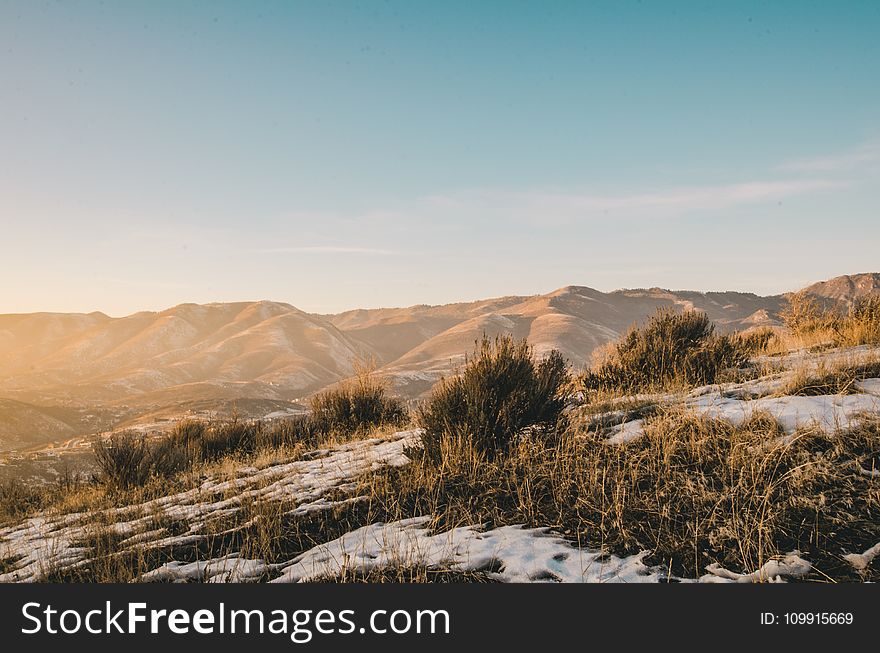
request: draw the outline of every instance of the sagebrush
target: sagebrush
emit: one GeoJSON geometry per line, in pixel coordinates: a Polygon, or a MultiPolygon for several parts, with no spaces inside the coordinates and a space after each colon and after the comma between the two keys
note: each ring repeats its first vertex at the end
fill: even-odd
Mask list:
{"type": "Polygon", "coordinates": [[[713,324],[705,313],[697,311],[676,312],[662,307],[642,327],[634,326],[607,351],[605,359],[594,368],[584,373],[579,382],[585,391],[622,392],[649,391],[676,385],[696,385],[714,383],[725,370],[747,367],[752,354],[766,345],[771,336],[770,332],[762,331],[751,334],[717,335],[713,324]]]}
{"type": "Polygon", "coordinates": [[[555,349],[540,361],[525,340],[515,341],[511,336],[500,336],[492,340],[484,336],[477,346],[474,355],[467,360],[461,373],[451,378],[441,380],[426,403],[419,409],[419,420],[425,431],[423,436],[424,454],[437,461],[444,440],[464,437],[472,441],[477,449],[491,456],[508,448],[512,441],[527,428],[546,430],[555,426],[566,403],[565,389],[569,381],[568,367],[561,354],[555,349]]]}

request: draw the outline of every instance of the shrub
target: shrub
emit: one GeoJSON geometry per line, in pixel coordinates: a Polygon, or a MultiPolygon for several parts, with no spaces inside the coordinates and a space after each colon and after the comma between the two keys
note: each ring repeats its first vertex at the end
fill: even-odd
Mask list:
{"type": "Polygon", "coordinates": [[[258,450],[276,449],[300,445],[315,447],[319,444],[321,433],[315,421],[308,415],[296,415],[263,427],[255,435],[255,445],[258,450]]]}
{"type": "Polygon", "coordinates": [[[781,311],[780,316],[786,326],[793,334],[803,336],[820,331],[834,328],[839,317],[832,312],[824,309],[815,297],[803,291],[789,295],[787,306],[781,311]]]}
{"type": "Polygon", "coordinates": [[[604,361],[583,375],[581,382],[585,390],[620,391],[649,390],[682,383],[693,385],[713,383],[721,371],[731,368],[739,368],[748,364],[750,350],[761,343],[766,344],[765,336],[744,337],[715,334],[713,325],[704,312],[688,311],[680,314],[668,309],[660,308],[642,328],[634,327],[609,350],[604,361]]]}
{"type": "Polygon", "coordinates": [[[761,328],[754,330],[736,333],[731,336],[740,349],[750,354],[756,354],[766,351],[770,343],[776,335],[773,329],[769,328],[761,328]]]}
{"type": "Polygon", "coordinates": [[[47,502],[48,488],[27,484],[19,478],[4,480],[0,485],[0,523],[21,518],[36,509],[43,508],[47,502]]]}
{"type": "Polygon", "coordinates": [[[111,488],[125,490],[140,486],[153,478],[170,478],[199,464],[210,463],[231,455],[248,455],[264,449],[273,449],[300,444],[311,446],[317,445],[320,432],[314,421],[308,416],[297,416],[274,424],[266,425],[261,422],[247,422],[236,420],[212,423],[195,420],[185,420],[178,423],[171,434],[148,441],[144,436],[130,432],[115,434],[106,441],[98,439],[93,445],[100,480],[111,488]]]}
{"type": "Polygon", "coordinates": [[[93,443],[93,448],[96,462],[102,480],[111,487],[124,490],[143,485],[154,475],[153,457],[151,450],[143,435],[130,432],[124,432],[111,435],[109,439],[96,438],[93,443]]]}
{"type": "Polygon", "coordinates": [[[499,336],[493,342],[486,335],[478,345],[474,357],[466,361],[463,371],[458,376],[441,380],[428,401],[419,411],[419,420],[424,429],[423,442],[425,455],[439,461],[443,440],[451,438],[465,438],[472,441],[477,450],[491,457],[507,448],[517,435],[527,428],[545,429],[555,425],[565,404],[564,388],[569,380],[567,365],[559,352],[554,350],[544,360],[536,361],[532,350],[525,340],[516,342],[510,336],[499,336]]]}
{"type": "Polygon", "coordinates": [[[838,331],[840,344],[850,345],[875,344],[880,343],[880,295],[871,295],[856,300],[842,322],[838,331]]]}
{"type": "Polygon", "coordinates": [[[386,384],[375,376],[370,368],[357,365],[354,377],[314,396],[310,403],[311,417],[317,430],[326,433],[334,432],[349,435],[386,425],[398,426],[407,423],[408,413],[402,402],[397,398],[388,396],[386,384]]]}

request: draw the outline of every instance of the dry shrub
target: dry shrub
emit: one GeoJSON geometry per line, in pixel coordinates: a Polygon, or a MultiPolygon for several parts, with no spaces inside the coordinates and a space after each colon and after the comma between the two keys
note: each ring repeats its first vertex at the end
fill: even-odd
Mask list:
{"type": "Polygon", "coordinates": [[[696,311],[678,312],[661,308],[641,327],[633,326],[624,337],[605,352],[601,362],[582,376],[580,382],[584,391],[627,392],[650,391],[678,385],[697,385],[713,383],[723,371],[748,365],[751,352],[766,346],[770,336],[762,331],[753,335],[716,335],[714,326],[705,313],[696,311]]]}
{"type": "Polygon", "coordinates": [[[440,382],[419,412],[419,420],[425,431],[423,436],[424,452],[431,459],[438,460],[443,442],[449,438],[464,437],[472,441],[477,449],[491,456],[506,449],[515,438],[527,428],[545,430],[554,427],[565,405],[564,389],[569,381],[567,365],[559,352],[554,350],[543,360],[536,360],[532,349],[525,340],[515,341],[509,336],[500,336],[492,340],[485,336],[477,345],[475,354],[467,360],[460,374],[440,382]]]}
{"type": "Polygon", "coordinates": [[[131,432],[112,434],[108,439],[96,438],[93,443],[93,450],[101,480],[108,486],[122,490],[145,485],[156,473],[152,451],[144,435],[131,432]]]}
{"type": "Polygon", "coordinates": [[[49,488],[26,483],[20,479],[8,479],[0,484],[0,524],[7,522],[12,522],[24,517],[33,511],[43,508],[48,502],[51,493],[49,488]]]}
{"type": "Polygon", "coordinates": [[[299,446],[316,446],[322,431],[309,416],[296,416],[285,420],[269,424],[258,421],[250,422],[236,420],[212,422],[185,420],[178,423],[169,435],[147,440],[143,434],[127,432],[112,435],[109,439],[95,439],[93,447],[100,480],[111,489],[124,491],[147,484],[151,479],[169,479],[198,465],[209,464],[228,457],[242,457],[252,455],[263,450],[299,446]]]}
{"type": "Polygon", "coordinates": [[[840,343],[845,345],[852,346],[867,344],[880,344],[880,295],[871,295],[858,299],[852,306],[846,317],[842,320],[838,330],[840,343]]]}
{"type": "Polygon", "coordinates": [[[834,312],[825,308],[816,297],[804,291],[791,294],[788,298],[788,304],[780,314],[784,324],[794,335],[805,336],[819,332],[833,331],[839,318],[834,312]]]}

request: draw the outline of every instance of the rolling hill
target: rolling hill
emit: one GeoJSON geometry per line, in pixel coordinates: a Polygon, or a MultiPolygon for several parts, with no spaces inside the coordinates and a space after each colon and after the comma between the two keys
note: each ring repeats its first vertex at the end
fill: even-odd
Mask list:
{"type": "MultiPolygon", "coordinates": [[[[269,301],[180,305],[160,312],[141,312],[115,319],[102,313],[78,314],[41,313],[0,315],[0,398],[7,400],[0,415],[0,449],[56,440],[99,424],[131,421],[139,415],[187,411],[189,407],[237,401],[254,409],[298,400],[352,374],[354,361],[371,358],[400,394],[414,398],[426,392],[441,375],[451,373],[484,333],[490,336],[502,333],[528,338],[539,354],[557,348],[578,368],[588,364],[594,351],[661,307],[705,311],[722,331],[777,325],[788,296],[759,296],[751,293],[674,291],[657,288],[620,290],[606,293],[583,286],[568,286],[543,295],[502,297],[466,303],[400,308],[359,309],[333,315],[308,314],[287,303],[269,301]],[[78,412],[76,417],[51,412],[59,407],[78,412]],[[104,410],[102,419],[90,422],[79,413],[93,415],[104,410]]],[[[880,273],[843,276],[806,287],[805,291],[822,299],[845,305],[866,294],[880,292],[880,273]]]]}

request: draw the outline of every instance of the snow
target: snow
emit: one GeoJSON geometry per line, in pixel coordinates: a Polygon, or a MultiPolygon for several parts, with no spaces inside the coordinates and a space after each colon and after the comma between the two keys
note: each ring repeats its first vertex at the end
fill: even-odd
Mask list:
{"type": "Polygon", "coordinates": [[[302,415],[307,413],[307,411],[300,410],[296,409],[286,409],[284,410],[277,410],[264,415],[263,419],[269,420],[278,419],[284,418],[296,415],[302,415]]]}
{"type": "Polygon", "coordinates": [[[880,378],[870,378],[872,379],[867,379],[857,382],[856,387],[862,392],[875,395],[880,396],[880,378]]]}
{"type": "Polygon", "coordinates": [[[843,556],[856,570],[861,571],[865,570],[870,565],[874,558],[880,555],[880,543],[873,546],[861,554],[848,554],[843,556]]]}
{"type": "MultiPolygon", "coordinates": [[[[697,397],[686,400],[682,403],[684,408],[702,417],[725,420],[734,425],[740,425],[760,413],[772,414],[786,434],[791,435],[801,429],[813,427],[830,434],[845,429],[856,427],[866,414],[880,413],[880,396],[868,394],[840,395],[766,397],[750,400],[744,400],[716,394],[697,397]]],[[[614,426],[608,439],[609,444],[620,444],[633,441],[644,434],[644,420],[638,419],[614,426]]]]}
{"type": "Polygon", "coordinates": [[[869,345],[863,345],[855,347],[816,352],[812,352],[805,350],[800,350],[781,356],[760,356],[755,359],[756,362],[771,365],[779,368],[792,369],[814,369],[826,368],[833,365],[856,365],[876,360],[880,355],[880,347],[869,345]]]}
{"type": "Polygon", "coordinates": [[[237,553],[206,561],[198,561],[190,563],[182,563],[174,561],[169,562],[156,569],[146,573],[140,579],[145,582],[184,582],[191,581],[225,583],[255,582],[265,577],[277,565],[271,565],[259,560],[240,558],[237,553]]]}
{"type": "MultiPolygon", "coordinates": [[[[351,491],[353,479],[379,467],[404,465],[410,461],[402,451],[418,442],[420,430],[398,432],[387,438],[376,438],[351,442],[330,450],[318,450],[308,459],[272,465],[263,469],[249,468],[239,469],[236,478],[228,480],[212,477],[205,480],[200,487],[139,504],[102,512],[98,516],[110,532],[123,538],[122,546],[134,546],[145,540],[144,532],[162,536],[151,541],[151,546],[181,546],[206,539],[217,521],[234,515],[249,501],[284,501],[291,514],[299,515],[358,500],[356,496],[333,500],[327,496],[338,490],[351,491]],[[188,530],[178,534],[157,531],[156,524],[169,522],[184,523],[188,530]]],[[[95,532],[94,515],[73,513],[64,515],[33,517],[15,526],[0,529],[0,557],[15,560],[12,569],[0,575],[0,582],[33,581],[50,571],[62,571],[84,563],[89,558],[89,549],[78,544],[95,532]]]]}
{"type": "Polygon", "coordinates": [[[802,428],[813,426],[827,433],[831,433],[857,425],[864,413],[878,412],[880,408],[880,397],[864,394],[849,395],[799,396],[768,397],[747,401],[716,396],[705,397],[692,402],[686,402],[685,406],[692,408],[705,417],[724,419],[736,425],[746,422],[756,413],[767,412],[775,418],[786,433],[791,434],[802,428]]]}
{"type": "Polygon", "coordinates": [[[288,566],[283,567],[281,576],[271,582],[303,582],[340,574],[345,570],[367,571],[390,566],[420,565],[459,571],[484,571],[491,578],[505,582],[656,582],[662,578],[661,572],[646,567],[642,560],[647,552],[624,558],[605,555],[600,551],[580,549],[544,528],[527,529],[520,526],[505,526],[487,531],[473,525],[434,534],[426,528],[430,517],[417,517],[389,524],[378,523],[352,531],[333,541],[319,545],[295,558],[288,566]]]}
{"type": "Polygon", "coordinates": [[[800,557],[799,552],[793,552],[779,559],[773,559],[763,564],[758,570],[746,574],[731,572],[715,563],[707,567],[708,575],[701,577],[700,582],[726,582],[745,583],[768,582],[781,582],[788,578],[801,578],[807,575],[812,568],[812,564],[800,557]]]}
{"type": "Polygon", "coordinates": [[[607,443],[612,445],[623,444],[637,439],[643,435],[644,431],[644,419],[637,419],[632,421],[624,422],[612,428],[612,433],[607,439],[607,443]]]}
{"type": "Polygon", "coordinates": [[[675,580],[683,582],[722,583],[782,582],[803,577],[811,571],[811,564],[795,552],[767,562],[758,570],[748,573],[732,572],[716,564],[708,565],[706,574],[697,579],[669,578],[661,568],[647,566],[643,561],[649,552],[645,551],[623,558],[592,549],[581,548],[544,528],[525,528],[519,524],[484,530],[478,526],[467,526],[436,533],[429,529],[430,517],[421,516],[387,524],[378,523],[359,528],[302,553],[289,562],[269,565],[257,560],[240,559],[234,555],[196,563],[170,562],[144,575],[143,579],[150,581],[179,582],[198,580],[212,582],[254,582],[274,571],[281,573],[272,583],[310,582],[340,576],[345,572],[365,573],[375,569],[421,567],[460,572],[480,572],[497,582],[620,583],[653,583],[675,580]]]}

